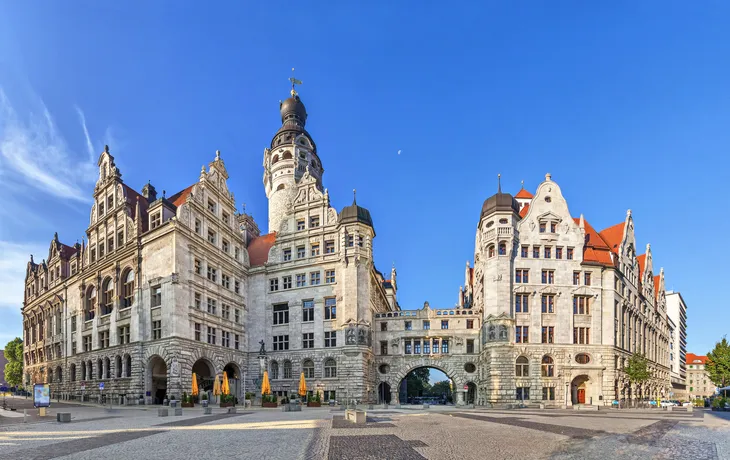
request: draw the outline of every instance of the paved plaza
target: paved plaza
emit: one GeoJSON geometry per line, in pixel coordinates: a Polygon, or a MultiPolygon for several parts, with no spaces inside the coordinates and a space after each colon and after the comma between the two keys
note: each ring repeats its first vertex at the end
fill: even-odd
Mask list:
{"type": "Polygon", "coordinates": [[[289,459],[576,459],[730,459],[730,414],[697,410],[693,413],[652,410],[613,410],[589,411],[523,409],[517,410],[463,409],[439,406],[428,409],[382,409],[369,411],[366,425],[355,425],[344,419],[344,413],[328,408],[305,408],[300,412],[282,412],[276,409],[256,409],[227,414],[224,409],[213,408],[213,415],[203,415],[202,408],[185,409],[182,416],[158,417],[157,407],[107,409],[90,406],[54,404],[46,418],[29,417],[24,424],[21,409],[14,414],[0,410],[0,459],[175,459],[186,458],[289,459]],[[55,412],[71,412],[73,421],[64,424],[55,422],[55,412]]]}

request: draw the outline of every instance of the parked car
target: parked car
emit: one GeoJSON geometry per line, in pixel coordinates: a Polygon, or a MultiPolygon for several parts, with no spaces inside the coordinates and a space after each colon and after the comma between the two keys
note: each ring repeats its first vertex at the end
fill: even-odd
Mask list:
{"type": "Polygon", "coordinates": [[[660,406],[660,407],[664,408],[672,406],[672,407],[677,405],[674,401],[666,400],[665,401],[661,401],[660,406]]]}

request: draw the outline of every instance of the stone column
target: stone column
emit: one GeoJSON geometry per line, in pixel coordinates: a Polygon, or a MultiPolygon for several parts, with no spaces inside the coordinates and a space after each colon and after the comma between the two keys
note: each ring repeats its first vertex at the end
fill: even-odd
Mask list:
{"type": "Polygon", "coordinates": [[[457,399],[456,404],[457,406],[461,406],[465,404],[464,390],[462,389],[458,389],[457,392],[457,399]]]}
{"type": "Polygon", "coordinates": [[[391,400],[390,404],[392,405],[396,405],[400,403],[399,402],[398,398],[399,392],[396,388],[396,390],[391,389],[391,400]]]}

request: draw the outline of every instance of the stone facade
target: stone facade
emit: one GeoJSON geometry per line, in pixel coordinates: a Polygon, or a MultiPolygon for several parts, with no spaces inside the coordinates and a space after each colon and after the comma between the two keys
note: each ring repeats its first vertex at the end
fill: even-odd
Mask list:
{"type": "Polygon", "coordinates": [[[101,381],[107,391],[150,403],[191,390],[191,374],[196,374],[204,391],[225,371],[237,396],[260,391],[264,370],[269,373],[272,390],[280,396],[296,394],[300,375],[304,374],[310,392],[327,400],[398,401],[398,388],[409,371],[423,366],[441,369],[452,381],[457,403],[496,404],[543,402],[549,405],[600,404],[618,398],[636,398],[640,390],[630,386],[621,370],[631,352],[646,353],[655,376],[641,391],[645,397],[663,394],[669,386],[669,338],[663,270],[655,277],[650,247],[637,257],[633,218],[629,210],[624,222],[598,233],[582,217],[572,218],[559,186],[548,175],[534,196],[523,189],[515,197],[499,192],[485,201],[478,224],[473,265],[467,262],[457,308],[401,310],[397,297],[397,274],[394,266],[388,279],[373,265],[374,224],[369,212],[355,202],[337,212],[322,181],[324,170],[315,142],[305,128],[308,113],[295,91],[280,106],[282,124],[263,155],[263,183],[269,203],[268,234],[262,235],[252,216],[237,212],[235,198],[227,188],[228,172],[219,152],[191,186],[167,198],[148,183],[140,194],[125,184],[108,148],[101,154],[89,225],[82,243],[67,247],[55,235],[46,260],[28,263],[24,307],[26,383],[50,382],[54,393],[68,398],[95,391],[101,381]]]}

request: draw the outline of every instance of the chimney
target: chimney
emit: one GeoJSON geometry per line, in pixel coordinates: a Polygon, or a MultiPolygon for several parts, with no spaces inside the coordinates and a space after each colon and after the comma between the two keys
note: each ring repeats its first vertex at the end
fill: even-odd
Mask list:
{"type": "Polygon", "coordinates": [[[148,203],[150,203],[154,202],[157,198],[157,194],[156,190],[152,184],[148,181],[148,183],[143,187],[142,192],[142,196],[143,196],[147,199],[148,203]]]}

